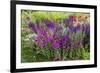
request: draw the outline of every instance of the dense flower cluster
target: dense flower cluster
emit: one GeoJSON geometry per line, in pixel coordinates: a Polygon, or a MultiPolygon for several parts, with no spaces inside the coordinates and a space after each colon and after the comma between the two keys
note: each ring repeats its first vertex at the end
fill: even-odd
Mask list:
{"type": "Polygon", "coordinates": [[[33,59],[31,60],[35,62],[38,61],[47,61],[68,60],[79,59],[77,60],[84,59],[89,59],[90,47],[90,28],[89,17],[69,15],[69,16],[65,17],[67,18],[62,18],[58,20],[54,19],[56,20],[50,18],[42,19],[43,18],[39,19],[37,17],[36,21],[31,21],[29,18],[28,23],[28,24],[24,30],[22,30],[23,35],[24,38],[26,38],[24,43],[22,40],[22,44],[28,45],[25,43],[28,43],[30,48],[30,43],[31,45],[31,49],[35,50],[33,52],[35,53],[32,53],[34,57],[34,61],[33,59]],[[27,33],[23,33],[24,32],[29,32],[27,33]],[[28,36],[25,36],[26,35],[28,36]]]}
{"type": "Polygon", "coordinates": [[[29,28],[30,28],[37,33],[34,33],[38,35],[37,36],[35,39],[35,43],[42,48],[49,45],[48,44],[48,43],[52,45],[48,47],[50,48],[57,49],[59,49],[64,46],[64,49],[72,49],[78,46],[84,47],[85,43],[86,43],[90,42],[88,41],[84,43],[85,40],[88,40],[90,35],[89,36],[90,30],[90,25],[88,24],[79,24],[78,22],[78,24],[74,26],[73,22],[77,20],[75,17],[76,16],[71,16],[68,18],[64,19],[63,25],[60,24],[60,27],[59,24],[60,23],[56,23],[50,20],[46,19],[43,21],[43,25],[44,24],[46,25],[43,27],[39,26],[39,24],[35,24],[31,22],[29,24],[29,28]],[[65,27],[64,25],[65,23],[65,27]]]}

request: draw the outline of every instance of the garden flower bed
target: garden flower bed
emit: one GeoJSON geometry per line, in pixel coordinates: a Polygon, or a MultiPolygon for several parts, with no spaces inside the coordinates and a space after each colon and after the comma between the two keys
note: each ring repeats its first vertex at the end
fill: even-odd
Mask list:
{"type": "Polygon", "coordinates": [[[60,61],[77,60],[86,60],[90,59],[90,20],[89,13],[70,12],[61,12],[43,11],[38,11],[26,10],[22,10],[21,15],[21,50],[21,62],[25,62],[23,63],[30,62],[39,62],[56,61],[60,61]]]}

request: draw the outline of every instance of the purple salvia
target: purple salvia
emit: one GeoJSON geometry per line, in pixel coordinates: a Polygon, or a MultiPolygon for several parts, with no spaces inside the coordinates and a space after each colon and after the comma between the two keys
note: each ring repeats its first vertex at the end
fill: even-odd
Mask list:
{"type": "Polygon", "coordinates": [[[53,29],[54,29],[55,25],[55,23],[47,19],[45,19],[44,22],[48,28],[53,29]]]}
{"type": "Polygon", "coordinates": [[[37,24],[35,24],[31,22],[28,24],[28,27],[32,29],[36,34],[38,29],[37,27],[37,24]]]}
{"type": "Polygon", "coordinates": [[[57,49],[60,47],[60,42],[58,41],[54,41],[52,44],[52,48],[57,49]]]}

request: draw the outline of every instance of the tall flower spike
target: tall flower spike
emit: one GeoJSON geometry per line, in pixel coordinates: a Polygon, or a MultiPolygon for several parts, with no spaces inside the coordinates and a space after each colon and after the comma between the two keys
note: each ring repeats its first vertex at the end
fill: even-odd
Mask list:
{"type": "Polygon", "coordinates": [[[64,37],[60,40],[61,44],[60,42],[61,45],[67,43],[69,40],[70,39],[68,35],[64,35],[64,37]]]}
{"type": "Polygon", "coordinates": [[[52,45],[52,48],[56,49],[60,47],[60,42],[58,41],[54,41],[52,45]]]}
{"type": "Polygon", "coordinates": [[[54,29],[55,25],[55,23],[47,19],[45,19],[44,22],[48,28],[53,29],[54,29]]]}
{"type": "Polygon", "coordinates": [[[75,26],[70,26],[69,28],[69,32],[76,32],[80,30],[81,28],[81,26],[79,25],[75,26]]]}
{"type": "Polygon", "coordinates": [[[37,33],[37,29],[38,31],[36,24],[35,24],[31,22],[28,24],[28,27],[32,29],[35,33],[37,33]]]}

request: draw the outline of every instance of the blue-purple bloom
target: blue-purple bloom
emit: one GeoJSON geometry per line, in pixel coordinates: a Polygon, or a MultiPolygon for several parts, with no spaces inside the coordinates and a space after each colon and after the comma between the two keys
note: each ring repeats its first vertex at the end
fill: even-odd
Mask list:
{"type": "Polygon", "coordinates": [[[70,26],[69,28],[69,32],[76,32],[80,30],[81,28],[81,26],[79,25],[75,26],[70,26]]]}
{"type": "Polygon", "coordinates": [[[66,18],[65,20],[64,18],[64,22],[67,26],[71,26],[73,22],[74,21],[70,18],[66,18]]]}
{"type": "Polygon", "coordinates": [[[47,19],[45,19],[44,22],[48,28],[53,29],[54,29],[55,25],[55,23],[47,19]]]}
{"type": "Polygon", "coordinates": [[[68,26],[72,26],[73,25],[73,21],[76,21],[76,16],[69,16],[69,17],[64,19],[64,23],[68,26]]]}
{"type": "Polygon", "coordinates": [[[62,45],[68,42],[70,38],[69,37],[68,35],[64,35],[63,39],[62,37],[60,41],[61,42],[61,46],[62,45]]]}
{"type": "Polygon", "coordinates": [[[83,24],[82,27],[82,32],[83,30],[86,34],[90,34],[90,25],[88,24],[83,24]]]}
{"type": "Polygon", "coordinates": [[[35,24],[31,22],[28,24],[28,27],[32,29],[34,31],[35,31],[36,34],[38,31],[38,29],[37,24],[35,24]]]}

